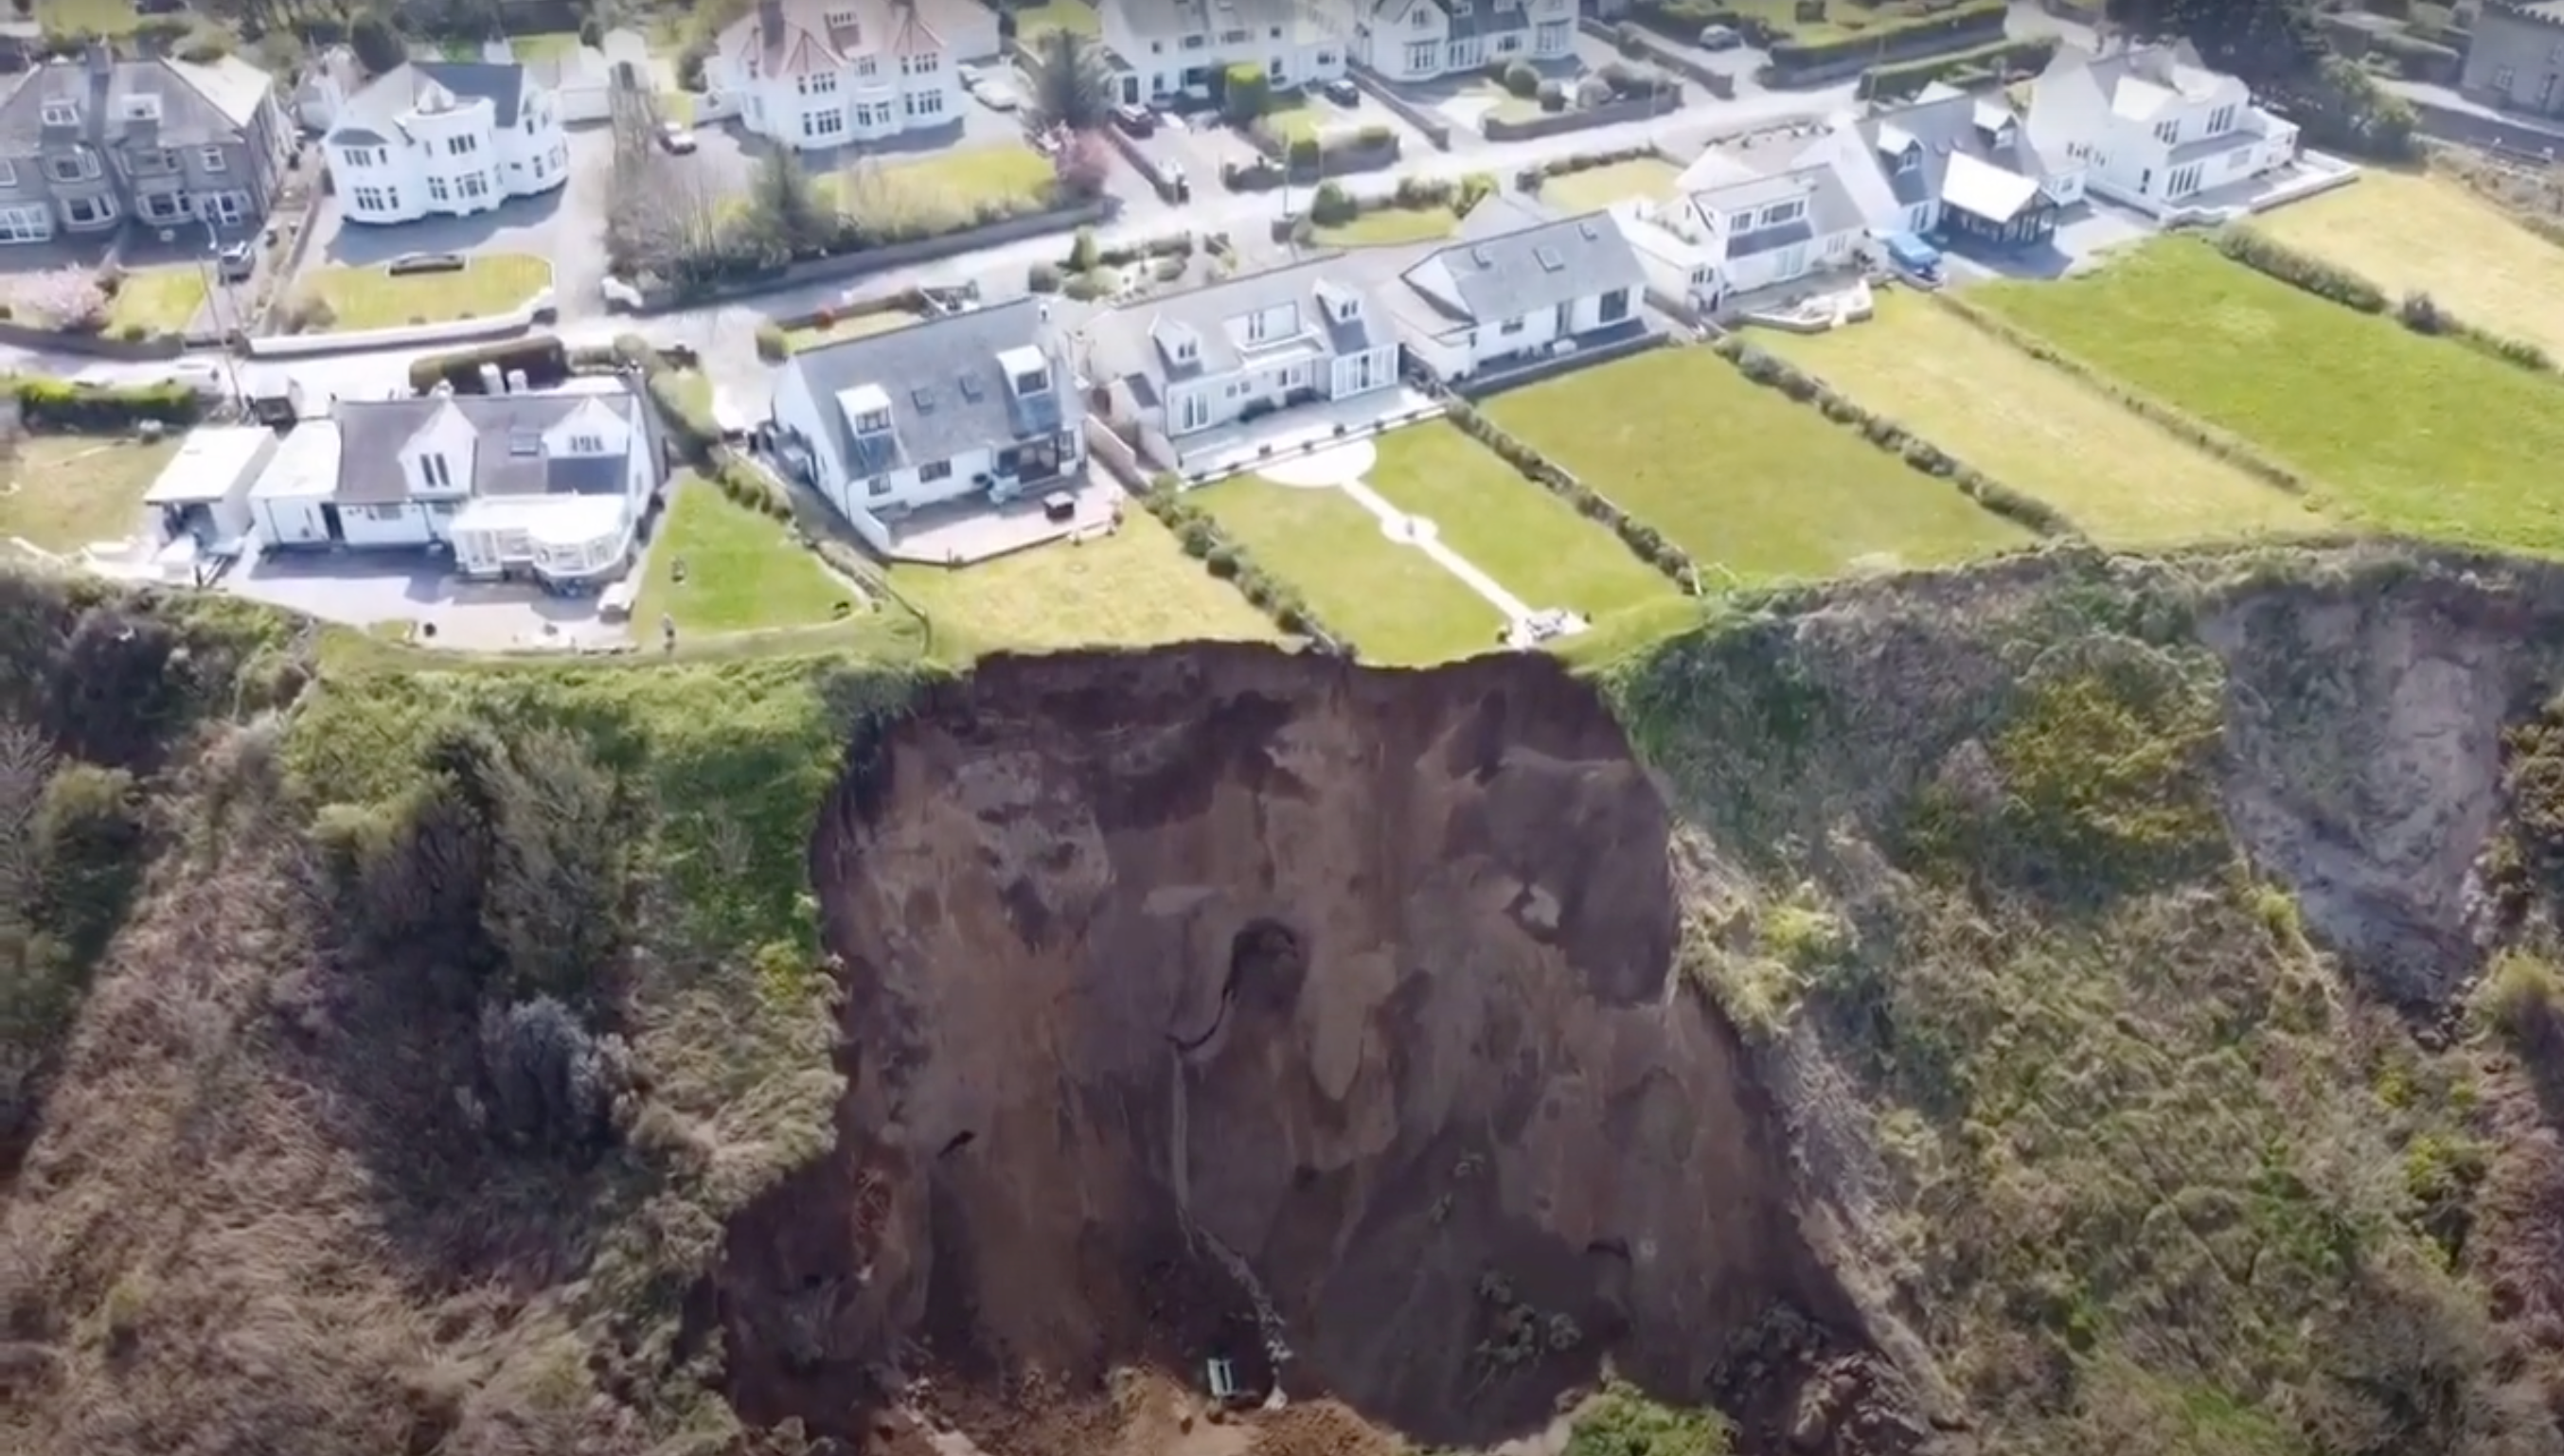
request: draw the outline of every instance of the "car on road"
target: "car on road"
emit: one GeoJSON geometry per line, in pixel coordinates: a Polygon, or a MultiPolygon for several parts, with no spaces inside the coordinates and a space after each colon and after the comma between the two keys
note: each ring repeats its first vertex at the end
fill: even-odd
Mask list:
{"type": "Polygon", "coordinates": [[[256,256],[252,242],[241,240],[223,246],[216,255],[218,275],[221,280],[228,283],[245,282],[253,276],[256,266],[256,256]]]}
{"type": "Polygon", "coordinates": [[[1323,84],[1320,90],[1325,97],[1339,104],[1350,107],[1359,104],[1360,93],[1355,83],[1348,78],[1337,78],[1323,84]]]}
{"type": "Polygon", "coordinates": [[[1117,125],[1128,134],[1136,137],[1151,135],[1156,128],[1156,114],[1145,106],[1135,104],[1126,104],[1115,107],[1112,114],[1117,125]]]}
{"type": "Polygon", "coordinates": [[[1697,38],[1697,44],[1703,51],[1720,52],[1742,48],[1744,44],[1744,37],[1732,27],[1721,24],[1712,24],[1703,28],[1697,38]]]}
{"type": "Polygon", "coordinates": [[[660,142],[670,153],[685,154],[696,152],[698,142],[690,126],[683,122],[672,119],[661,122],[658,132],[660,142]]]}

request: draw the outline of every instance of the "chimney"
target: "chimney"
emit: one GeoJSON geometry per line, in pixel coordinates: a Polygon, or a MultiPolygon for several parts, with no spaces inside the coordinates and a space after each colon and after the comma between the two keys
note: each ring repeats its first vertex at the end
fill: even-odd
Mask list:
{"type": "Polygon", "coordinates": [[[784,31],[783,0],[758,0],[757,11],[761,48],[770,51],[780,46],[784,31]]]}
{"type": "Polygon", "coordinates": [[[88,70],[93,76],[104,77],[113,72],[114,56],[111,46],[104,40],[94,40],[87,46],[84,59],[88,70]]]}

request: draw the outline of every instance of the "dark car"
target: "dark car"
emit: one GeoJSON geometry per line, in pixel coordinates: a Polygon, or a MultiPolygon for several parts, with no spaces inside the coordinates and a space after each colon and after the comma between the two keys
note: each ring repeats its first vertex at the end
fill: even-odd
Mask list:
{"type": "Polygon", "coordinates": [[[1322,94],[1330,100],[1342,105],[1353,106],[1358,104],[1360,96],[1359,90],[1355,83],[1348,78],[1337,78],[1323,84],[1320,89],[1322,94]]]}
{"type": "Polygon", "coordinates": [[[1145,136],[1152,133],[1156,126],[1156,114],[1147,107],[1134,104],[1127,104],[1116,106],[1113,111],[1113,120],[1127,133],[1134,136],[1145,136]]]}
{"type": "Polygon", "coordinates": [[[216,254],[219,277],[226,282],[243,282],[251,278],[255,271],[256,257],[251,241],[243,240],[224,245],[216,254]]]}

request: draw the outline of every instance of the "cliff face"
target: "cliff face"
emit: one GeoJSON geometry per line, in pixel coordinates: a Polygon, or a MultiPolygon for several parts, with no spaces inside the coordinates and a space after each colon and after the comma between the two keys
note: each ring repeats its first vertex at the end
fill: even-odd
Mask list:
{"type": "Polygon", "coordinates": [[[765,1415],[811,1414],[848,1363],[887,1358],[895,1332],[924,1329],[958,1364],[1091,1377],[1148,1350],[1226,1358],[1259,1390],[1278,1352],[1286,1388],[1324,1391],[1424,1441],[1459,1443],[1537,1424],[1606,1343],[1653,1383],[1699,1391],[1732,1337],[1777,1302],[1836,1321],[1849,1313],[1802,1241],[1772,1120],[1742,1076],[1737,1038],[1709,1002],[1674,982],[1678,918],[1664,805],[1599,698],[1546,657],[1506,657],[1427,674],[1389,674],[1257,649],[1199,647],[1144,656],[996,660],[934,695],[866,754],[824,820],[812,858],[831,945],[843,959],[849,1081],[838,1163],[783,1194],[735,1250],[725,1301],[732,1350],[803,1350],[802,1370],[745,1392],[765,1415]],[[824,1289],[779,1321],[816,1267],[824,1289]]]}

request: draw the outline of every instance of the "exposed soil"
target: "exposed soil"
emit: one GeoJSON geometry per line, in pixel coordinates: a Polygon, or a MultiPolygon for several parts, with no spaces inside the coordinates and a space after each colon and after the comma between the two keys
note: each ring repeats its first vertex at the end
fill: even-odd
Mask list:
{"type": "MultiPolygon", "coordinates": [[[[812,851],[829,942],[843,961],[846,1075],[837,1155],[772,1192],[736,1224],[710,1297],[742,1416],[913,1451],[909,1409],[997,1456],[1173,1451],[1227,1456],[1202,1430],[1250,1427],[1258,1450],[1317,1456],[1388,1450],[1378,1426],[1429,1445],[1475,1445],[1542,1432],[1607,1349],[1619,1369],[1669,1397],[1704,1399],[1733,1340],[1781,1308],[1830,1336],[1784,1354],[1853,1399],[1851,1309],[1804,1242],[1777,1127],[1745,1076],[1734,1032],[1671,971],[1678,923],[1663,804],[1600,701],[1546,657],[1510,655],[1414,675],[1254,648],[1206,646],[1145,655],[990,659],[857,753],[812,851]],[[1289,1407],[1211,1418],[1199,1393],[1208,1358],[1227,1358],[1250,1400],[1279,1382],[1289,1407]]],[[[1845,1437],[1839,1450],[1905,1449],[1905,1439],[1845,1437]]]]}

